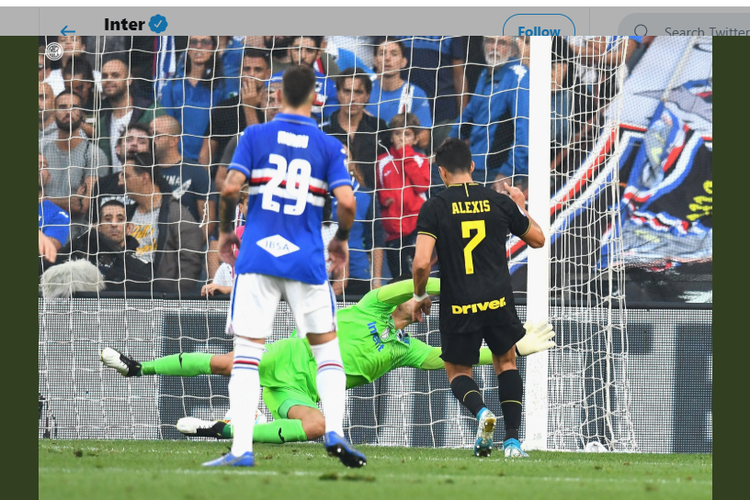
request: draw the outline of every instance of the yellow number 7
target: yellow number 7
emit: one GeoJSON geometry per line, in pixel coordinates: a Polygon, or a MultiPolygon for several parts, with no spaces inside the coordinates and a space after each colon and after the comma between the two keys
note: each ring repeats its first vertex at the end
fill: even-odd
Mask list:
{"type": "Polygon", "coordinates": [[[461,224],[463,238],[470,238],[472,230],[476,230],[476,233],[467,244],[464,249],[465,267],[467,275],[474,273],[474,269],[472,252],[477,246],[486,236],[485,225],[485,220],[476,220],[474,221],[463,221],[461,224]]]}

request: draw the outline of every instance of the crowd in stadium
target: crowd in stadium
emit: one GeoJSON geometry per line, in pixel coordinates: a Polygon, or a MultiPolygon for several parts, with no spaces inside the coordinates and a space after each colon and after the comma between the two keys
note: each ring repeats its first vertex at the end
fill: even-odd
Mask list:
{"type": "MultiPolygon", "coordinates": [[[[447,137],[460,137],[470,145],[475,164],[474,179],[501,191],[503,179],[527,190],[530,37],[432,36],[345,37],[275,36],[106,37],[59,36],[39,38],[39,227],[58,250],[54,264],[40,259],[40,276],[59,265],[85,259],[98,268],[108,291],[220,293],[231,279],[216,250],[219,194],[240,133],[247,127],[272,120],[280,108],[278,91],[284,70],[296,63],[313,67],[318,83],[313,115],[324,132],[339,139],[346,150],[357,203],[356,221],[349,240],[350,258],[347,276],[333,276],[337,294],[361,295],[410,269],[416,235],[416,217],[423,202],[443,186],[431,159],[435,148],[447,137]],[[50,42],[62,44],[63,57],[53,62],[44,53],[50,42]]],[[[631,71],[654,37],[574,37],[553,39],[551,86],[552,114],[550,169],[560,175],[584,158],[618,84],[619,71],[631,71]]]]}

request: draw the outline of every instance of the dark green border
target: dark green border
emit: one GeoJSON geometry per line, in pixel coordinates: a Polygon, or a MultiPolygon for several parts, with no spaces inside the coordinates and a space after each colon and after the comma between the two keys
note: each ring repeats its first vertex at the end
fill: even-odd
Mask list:
{"type": "Polygon", "coordinates": [[[747,237],[746,233],[750,179],[748,117],[750,113],[748,102],[750,73],[746,56],[740,62],[736,57],[750,53],[750,39],[746,37],[715,37],[713,57],[713,86],[716,91],[713,109],[714,135],[720,139],[714,146],[714,162],[725,181],[718,180],[720,207],[717,222],[725,227],[717,234],[725,240],[724,246],[714,245],[714,303],[719,305],[713,330],[714,358],[713,383],[713,405],[714,497],[719,498],[732,498],[747,478],[745,453],[747,441],[747,417],[743,409],[748,394],[747,383],[747,350],[742,348],[748,333],[743,312],[747,312],[747,237]],[[722,275],[734,276],[723,290],[720,285],[722,275]],[[733,255],[727,254],[731,248],[733,255]]]}
{"type": "Polygon", "coordinates": [[[2,201],[4,225],[1,262],[6,285],[2,302],[3,315],[2,335],[3,383],[2,398],[5,459],[11,463],[12,470],[6,470],[7,477],[14,479],[3,484],[11,490],[19,489],[17,495],[10,493],[12,497],[34,498],[38,496],[38,404],[34,394],[38,392],[38,372],[37,367],[38,329],[32,325],[38,321],[37,283],[31,275],[37,265],[33,244],[38,238],[33,231],[31,198],[31,193],[25,193],[32,188],[38,160],[32,153],[39,145],[32,142],[34,129],[38,128],[33,111],[34,99],[37,95],[38,85],[32,65],[37,58],[38,39],[34,36],[24,37],[2,37],[2,43],[6,50],[4,64],[6,77],[1,79],[3,106],[0,133],[3,149],[3,166],[2,201]]]}

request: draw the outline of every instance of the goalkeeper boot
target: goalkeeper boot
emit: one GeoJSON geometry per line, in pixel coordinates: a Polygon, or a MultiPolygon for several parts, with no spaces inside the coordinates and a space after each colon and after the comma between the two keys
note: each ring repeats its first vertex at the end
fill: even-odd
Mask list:
{"type": "Polygon", "coordinates": [[[366,465],[366,459],[364,455],[353,447],[345,438],[332,431],[324,434],[324,446],[329,455],[333,457],[338,457],[342,463],[347,467],[357,468],[366,465]]]}
{"type": "Polygon", "coordinates": [[[483,408],[478,415],[479,420],[474,449],[475,456],[480,457],[488,457],[491,455],[493,444],[492,438],[493,438],[496,421],[495,415],[488,408],[483,408]]]}
{"type": "Polygon", "coordinates": [[[250,467],[254,466],[254,456],[253,452],[246,452],[239,456],[235,456],[230,452],[217,459],[201,464],[204,466],[237,466],[250,467]]]}
{"type": "Polygon", "coordinates": [[[100,353],[100,358],[104,365],[118,371],[122,376],[129,377],[137,376],[141,373],[142,364],[127,356],[111,348],[106,348],[100,353]]]}
{"type": "Polygon", "coordinates": [[[520,442],[516,439],[512,438],[504,441],[503,445],[504,449],[504,456],[507,458],[518,458],[529,457],[529,455],[522,450],[520,442]]]}
{"type": "Polygon", "coordinates": [[[231,425],[228,420],[210,421],[192,417],[183,417],[178,420],[176,426],[178,431],[185,435],[203,437],[207,437],[219,439],[229,439],[233,438],[231,425]]]}

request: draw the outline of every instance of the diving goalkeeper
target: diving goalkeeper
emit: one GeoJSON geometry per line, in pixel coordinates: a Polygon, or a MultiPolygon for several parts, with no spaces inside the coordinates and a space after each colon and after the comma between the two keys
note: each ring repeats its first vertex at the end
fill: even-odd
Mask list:
{"type": "MultiPolygon", "coordinates": [[[[407,278],[370,291],[357,304],[338,310],[336,314],[341,351],[347,380],[347,389],[371,383],[388,372],[401,367],[410,367],[426,370],[444,369],[440,347],[432,347],[417,339],[412,338],[402,330],[411,323],[414,306],[412,279],[407,278]]],[[[325,420],[316,403],[320,400],[315,385],[317,365],[307,340],[293,337],[268,344],[259,369],[264,402],[274,418],[272,422],[256,424],[253,431],[253,442],[276,443],[315,440],[324,434],[325,420]]],[[[127,377],[152,375],[191,376],[215,374],[229,376],[232,367],[233,353],[214,355],[206,353],[182,353],[140,363],[110,348],[105,348],[100,355],[103,363],[127,377]]],[[[527,322],[525,335],[516,345],[518,354],[524,356],[554,347],[552,327],[545,322],[533,324],[527,322]]],[[[226,421],[208,421],[186,416],[178,421],[177,427],[183,434],[220,438],[232,438],[232,425],[226,421]]],[[[430,278],[427,285],[427,294],[438,295],[440,291],[440,279],[430,278]]],[[[492,355],[488,348],[482,348],[479,365],[492,364],[492,355]]]]}

